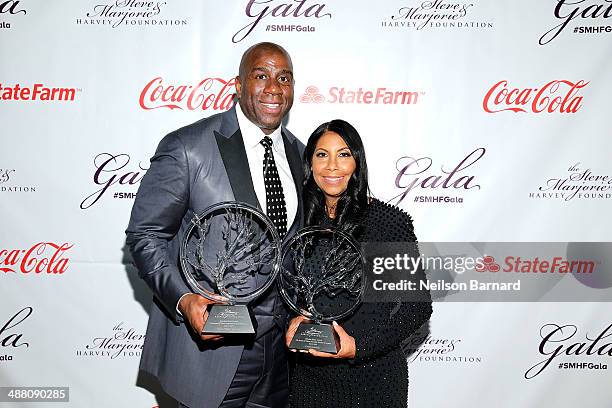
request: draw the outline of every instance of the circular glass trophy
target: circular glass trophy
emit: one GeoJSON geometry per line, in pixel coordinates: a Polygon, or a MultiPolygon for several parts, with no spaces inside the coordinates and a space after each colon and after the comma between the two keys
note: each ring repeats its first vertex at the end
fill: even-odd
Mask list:
{"type": "Polygon", "coordinates": [[[180,261],[183,275],[192,291],[211,300],[218,300],[219,295],[229,299],[225,304],[216,304],[209,306],[209,314],[201,334],[255,334],[254,321],[248,303],[260,296],[273,284],[280,268],[281,252],[281,239],[271,220],[260,210],[247,204],[236,202],[222,202],[209,207],[200,214],[193,217],[181,243],[180,252],[180,261]]]}
{"type": "Polygon", "coordinates": [[[359,245],[348,235],[331,227],[317,226],[302,229],[283,247],[281,272],[279,276],[279,288],[281,295],[289,307],[295,312],[309,319],[311,323],[300,323],[289,346],[289,348],[302,350],[313,349],[336,354],[339,348],[338,338],[330,322],[339,320],[352,314],[361,302],[365,287],[365,261],[359,245]]]}

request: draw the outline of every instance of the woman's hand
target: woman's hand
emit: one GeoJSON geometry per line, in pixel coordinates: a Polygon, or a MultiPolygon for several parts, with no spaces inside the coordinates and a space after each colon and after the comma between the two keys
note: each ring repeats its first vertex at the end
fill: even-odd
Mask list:
{"type": "Polygon", "coordinates": [[[301,315],[300,315],[296,317],[295,317],[290,321],[286,334],[285,339],[286,337],[286,344],[288,348],[293,338],[300,323],[304,322],[308,323],[311,321],[305,317],[301,315]]]}
{"type": "Polygon", "coordinates": [[[355,339],[351,336],[337,323],[333,321],[333,327],[339,338],[340,342],[340,348],[337,354],[326,353],[312,349],[308,350],[308,353],[314,356],[319,357],[325,358],[346,359],[351,359],[355,358],[356,352],[356,346],[355,339]]]}

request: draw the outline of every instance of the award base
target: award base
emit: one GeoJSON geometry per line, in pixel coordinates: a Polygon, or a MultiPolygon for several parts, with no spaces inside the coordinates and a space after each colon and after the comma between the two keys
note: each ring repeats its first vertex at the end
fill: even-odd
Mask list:
{"type": "Polygon", "coordinates": [[[328,324],[305,323],[301,323],[298,327],[289,346],[290,349],[303,350],[312,349],[333,354],[337,354],[340,348],[339,339],[332,325],[328,324]]]}
{"type": "Polygon", "coordinates": [[[246,305],[211,305],[208,310],[209,314],[202,331],[202,334],[255,334],[253,321],[253,317],[249,309],[246,305]]]}

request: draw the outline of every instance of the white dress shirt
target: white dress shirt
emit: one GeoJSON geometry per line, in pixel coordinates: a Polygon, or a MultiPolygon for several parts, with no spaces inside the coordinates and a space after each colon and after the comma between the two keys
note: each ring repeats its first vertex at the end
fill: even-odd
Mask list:
{"type": "MultiPolygon", "coordinates": [[[[244,143],[254,189],[258,200],[263,212],[267,214],[265,185],[263,171],[263,164],[265,149],[260,141],[266,136],[259,127],[246,118],[239,104],[235,107],[240,129],[244,143]]],[[[268,136],[272,139],[273,145],[273,153],[283,189],[285,199],[287,214],[287,230],[289,230],[294,220],[297,213],[298,201],[297,192],[287,158],[281,132],[281,125],[268,136]]]]}

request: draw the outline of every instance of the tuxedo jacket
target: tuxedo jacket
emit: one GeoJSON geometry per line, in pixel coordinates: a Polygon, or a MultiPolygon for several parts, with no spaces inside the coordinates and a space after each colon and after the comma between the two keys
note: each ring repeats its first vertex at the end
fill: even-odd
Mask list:
{"type": "MultiPolygon", "coordinates": [[[[142,180],[133,207],[129,225],[126,231],[128,244],[141,277],[152,290],[154,297],[141,358],[140,369],[156,377],[167,393],[187,406],[216,407],[221,403],[236,372],[244,346],[238,343],[219,346],[200,341],[176,312],[177,303],[182,295],[191,291],[185,282],[179,268],[179,252],[180,242],[193,217],[212,205],[224,201],[241,201],[260,208],[253,185],[243,140],[234,108],[229,111],[214,115],[172,132],[163,138],[151,160],[151,166],[142,180]]],[[[298,209],[293,225],[289,226],[286,240],[300,228],[303,210],[301,196],[303,177],[302,162],[303,144],[287,130],[283,129],[282,138],[298,196],[298,209]]],[[[274,303],[274,320],[287,318],[274,285],[265,296],[274,303]]],[[[256,319],[259,310],[255,306],[256,319]]]]}

